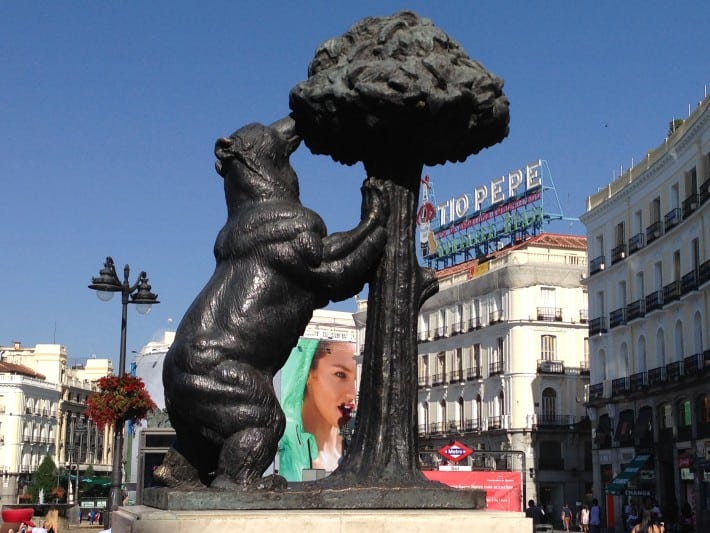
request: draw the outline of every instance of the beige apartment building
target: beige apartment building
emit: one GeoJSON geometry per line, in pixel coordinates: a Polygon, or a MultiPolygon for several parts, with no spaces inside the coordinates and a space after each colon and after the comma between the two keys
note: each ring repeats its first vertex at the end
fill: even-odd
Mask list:
{"type": "Polygon", "coordinates": [[[691,504],[699,532],[710,529],[710,350],[709,326],[710,306],[710,192],[710,98],[706,97],[685,121],[674,121],[661,145],[649,151],[643,160],[589,199],[586,212],[581,218],[587,229],[589,264],[589,323],[591,382],[588,393],[588,404],[594,428],[593,464],[594,494],[604,505],[608,524],[621,528],[622,506],[628,499],[638,505],[647,498],[656,498],[667,520],[671,521],[685,503],[691,504]]]}
{"type": "MultiPolygon", "coordinates": [[[[463,462],[475,468],[523,471],[524,495],[541,503],[557,516],[564,502],[583,501],[591,489],[591,450],[590,427],[583,402],[584,386],[588,384],[587,347],[586,241],[584,237],[543,233],[489,255],[483,260],[473,260],[438,271],[440,292],[424,303],[418,318],[418,357],[419,392],[418,403],[419,449],[424,468],[435,468],[441,460],[436,450],[454,439],[477,451],[463,462]]],[[[366,303],[361,301],[355,317],[359,345],[364,344],[366,303]]]]}
{"type": "Polygon", "coordinates": [[[99,430],[84,414],[86,397],[96,390],[95,380],[112,372],[111,362],[107,359],[88,359],[84,365],[68,366],[66,347],[56,344],[38,344],[34,347],[25,347],[17,341],[11,346],[0,346],[2,357],[0,361],[0,469],[2,477],[0,484],[1,501],[14,503],[45,456],[49,455],[57,465],[84,471],[90,466],[98,473],[111,471],[110,428],[99,430]]]}

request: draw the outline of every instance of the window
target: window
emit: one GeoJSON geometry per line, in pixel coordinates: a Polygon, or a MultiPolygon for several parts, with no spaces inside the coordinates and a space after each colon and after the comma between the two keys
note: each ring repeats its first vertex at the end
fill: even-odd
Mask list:
{"type": "Polygon", "coordinates": [[[660,197],[656,197],[651,203],[650,208],[650,218],[652,223],[658,223],[661,219],[661,212],[660,197]]]}
{"type": "Polygon", "coordinates": [[[477,428],[482,428],[482,400],[480,394],[476,395],[474,411],[475,409],[474,418],[477,428]]]}
{"type": "Polygon", "coordinates": [[[557,356],[556,343],[556,336],[552,335],[541,335],[541,359],[545,361],[551,361],[556,360],[557,356]]]}
{"type": "Polygon", "coordinates": [[[658,407],[659,421],[659,426],[661,430],[666,429],[673,429],[672,415],[672,411],[671,406],[668,402],[663,404],[658,407]]]}
{"type": "Polygon", "coordinates": [[[678,420],[679,426],[691,426],[691,406],[689,400],[681,400],[678,405],[679,405],[679,418],[678,420]]]}
{"type": "Polygon", "coordinates": [[[706,438],[710,437],[710,394],[700,395],[696,400],[697,438],[706,438]]]}
{"type": "Polygon", "coordinates": [[[504,344],[504,338],[502,337],[498,337],[497,340],[496,359],[498,363],[502,366],[504,358],[503,354],[504,344]]]}
{"type": "Polygon", "coordinates": [[[540,454],[538,462],[538,466],[540,470],[564,470],[564,463],[562,455],[561,443],[556,441],[541,441],[539,445],[539,452],[540,454]]]}
{"type": "Polygon", "coordinates": [[[480,370],[481,366],[481,345],[477,343],[473,345],[473,367],[480,370]]]}
{"type": "Polygon", "coordinates": [[[615,246],[623,246],[626,240],[625,237],[625,227],[624,222],[621,222],[616,225],[615,232],[615,246]]]}
{"type": "Polygon", "coordinates": [[[542,424],[549,424],[555,422],[556,410],[556,391],[549,387],[543,390],[542,397],[542,424]]]}

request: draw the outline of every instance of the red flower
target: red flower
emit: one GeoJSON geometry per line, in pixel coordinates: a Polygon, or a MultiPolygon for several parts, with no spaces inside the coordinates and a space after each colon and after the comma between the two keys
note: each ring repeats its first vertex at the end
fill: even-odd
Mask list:
{"type": "Polygon", "coordinates": [[[145,418],[149,412],[157,408],[146,389],[142,379],[128,374],[120,376],[108,376],[100,378],[97,383],[100,391],[92,394],[87,398],[87,407],[85,413],[101,428],[107,425],[121,424],[129,420],[136,423],[145,418]]]}

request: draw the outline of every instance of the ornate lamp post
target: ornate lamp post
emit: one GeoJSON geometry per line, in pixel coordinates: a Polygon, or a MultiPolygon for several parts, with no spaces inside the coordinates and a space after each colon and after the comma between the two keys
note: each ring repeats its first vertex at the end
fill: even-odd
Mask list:
{"type": "MultiPolygon", "coordinates": [[[[130,270],[129,265],[125,265],[123,283],[117,276],[114,263],[112,257],[107,257],[98,277],[93,277],[89,288],[95,290],[98,298],[103,301],[110,300],[115,292],[120,292],[122,297],[122,311],[121,334],[119,358],[119,375],[125,374],[126,350],[127,308],[129,303],[136,305],[136,310],[143,315],[150,311],[152,304],[160,303],[156,294],[152,293],[146,272],[142,271],[136,283],[130,286],[129,280],[130,270]]],[[[104,517],[104,526],[110,527],[110,512],[121,505],[122,501],[121,493],[122,473],[123,433],[124,423],[115,423],[114,428],[114,434],[111,489],[107,507],[104,517]]]]}

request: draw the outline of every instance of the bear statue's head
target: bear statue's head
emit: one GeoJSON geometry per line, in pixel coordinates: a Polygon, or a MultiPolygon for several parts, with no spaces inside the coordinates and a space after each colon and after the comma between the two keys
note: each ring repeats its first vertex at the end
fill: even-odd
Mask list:
{"type": "Polygon", "coordinates": [[[290,117],[286,117],[268,126],[257,123],[248,124],[235,132],[229,137],[218,139],[215,146],[216,170],[225,180],[225,192],[229,213],[239,205],[245,202],[275,199],[299,199],[299,187],[297,175],[290,164],[290,156],[298,147],[301,140],[295,131],[295,121],[290,117]]]}

